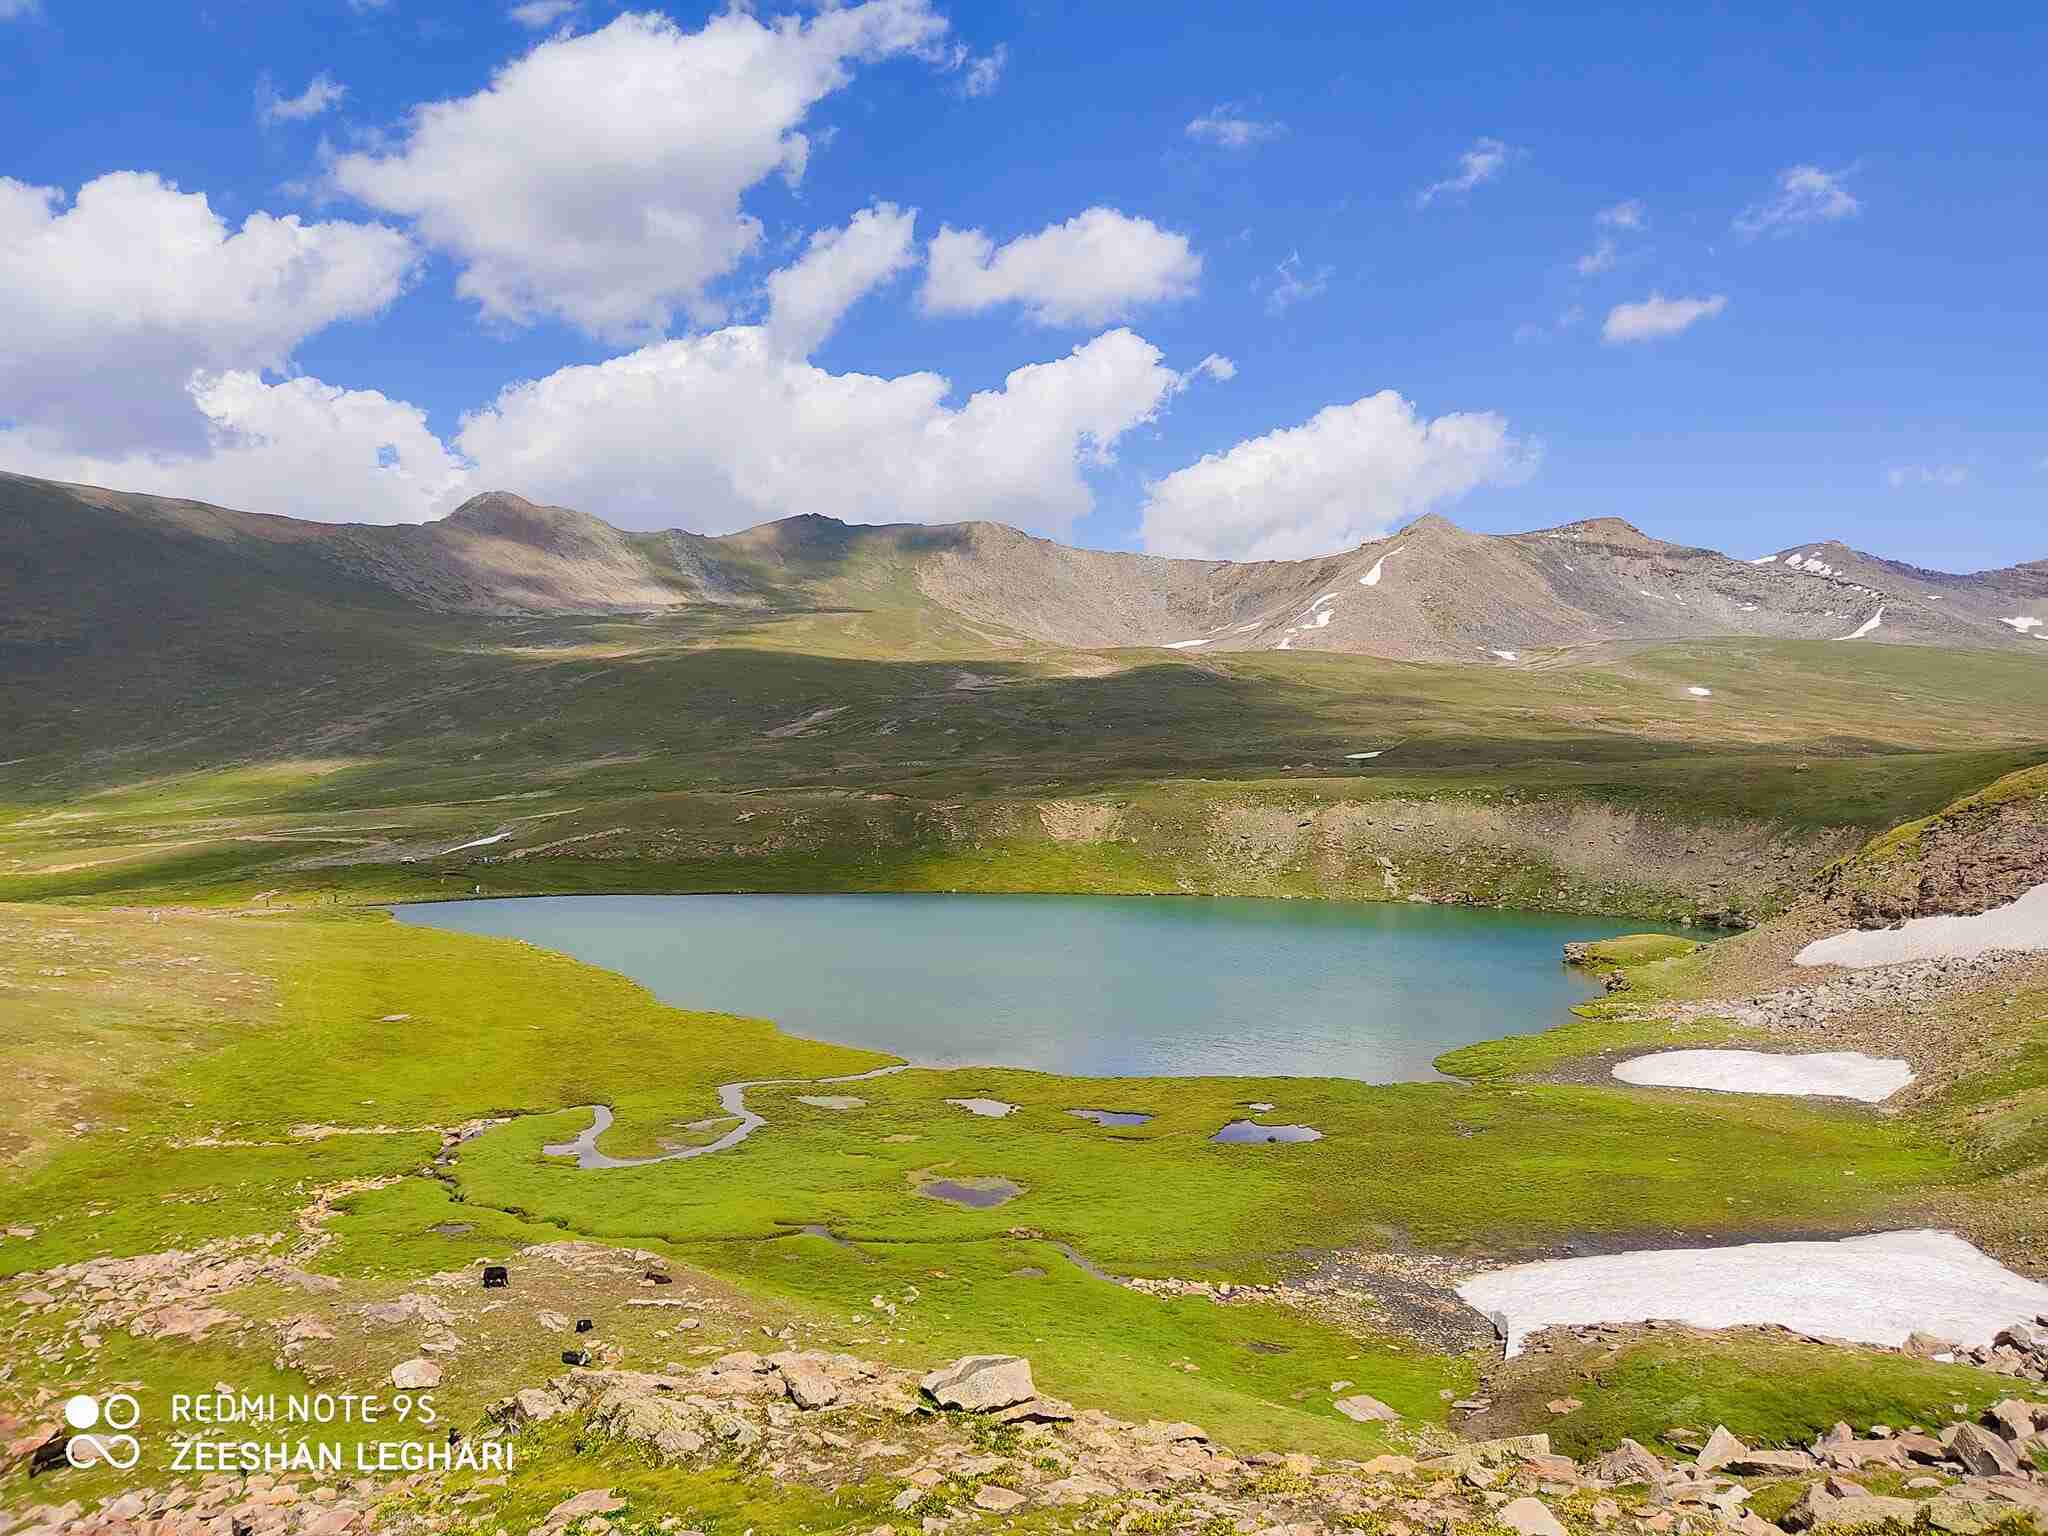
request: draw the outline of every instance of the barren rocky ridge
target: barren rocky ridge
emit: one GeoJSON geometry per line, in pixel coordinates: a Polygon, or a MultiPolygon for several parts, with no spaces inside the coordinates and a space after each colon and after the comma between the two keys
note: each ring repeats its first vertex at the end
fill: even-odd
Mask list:
{"type": "Polygon", "coordinates": [[[1353,551],[1305,561],[1244,563],[1176,559],[1073,548],[994,524],[857,526],[806,515],[715,538],[682,531],[627,533],[581,511],[536,505],[504,492],[482,494],[436,524],[392,527],[319,523],[0,474],[0,545],[10,556],[0,594],[22,623],[62,594],[147,573],[190,598],[219,582],[275,585],[350,600],[466,613],[636,613],[703,606],[776,612],[840,606],[931,605],[1011,639],[1085,648],[1168,646],[1185,651],[1322,650],[1422,661],[1525,665],[1556,649],[1727,635],[2003,648],[2048,654],[2048,561],[1966,576],[1928,571],[1823,542],[1752,561],[1654,539],[1612,517],[1516,535],[1474,535],[1433,514],[1353,551]]]}

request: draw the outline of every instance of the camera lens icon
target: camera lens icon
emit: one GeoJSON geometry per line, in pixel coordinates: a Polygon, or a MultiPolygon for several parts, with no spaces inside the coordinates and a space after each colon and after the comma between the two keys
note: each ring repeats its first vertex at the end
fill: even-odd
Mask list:
{"type": "Polygon", "coordinates": [[[140,1419],[139,1401],[129,1393],[112,1393],[100,1399],[83,1393],[67,1400],[62,1413],[67,1426],[74,1432],[65,1444],[65,1458],[74,1469],[104,1463],[118,1470],[132,1469],[140,1460],[140,1444],[134,1435],[122,1432],[134,1429],[140,1419]],[[103,1427],[116,1433],[103,1434],[96,1432],[103,1427]]]}

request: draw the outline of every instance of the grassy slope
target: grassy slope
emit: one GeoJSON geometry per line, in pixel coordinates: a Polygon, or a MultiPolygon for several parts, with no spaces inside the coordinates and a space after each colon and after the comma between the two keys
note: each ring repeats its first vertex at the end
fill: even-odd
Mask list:
{"type": "Polygon", "coordinates": [[[1742,641],[1664,647],[1547,669],[1448,668],[1339,656],[1092,654],[1000,648],[941,613],[882,592],[865,611],[569,622],[375,618],[365,634],[313,622],[264,679],[170,646],[161,679],[59,693],[30,676],[0,690],[0,727],[43,750],[0,766],[0,896],[12,899],[357,901],[388,896],[585,889],[1015,889],[1384,896],[1382,854],[1394,856],[1404,894],[1669,916],[1718,905],[1767,911],[1775,885],[1841,852],[1844,837],[1881,830],[2044,754],[2048,698],[2031,657],[1742,641]],[[1692,858],[1695,828],[1715,847],[1730,838],[1781,846],[1782,862],[1692,858]],[[1077,831],[1048,822],[1041,807],[1069,800],[1106,819],[1077,831]],[[500,829],[515,834],[503,847],[439,851],[500,829]],[[1305,815],[1314,828],[1291,844],[1277,834],[1305,815]],[[1702,677],[1716,695],[1694,700],[1683,681],[1702,677]]]}
{"type": "MultiPolygon", "coordinates": [[[[1852,1111],[1566,1087],[1355,1084],[1317,1080],[1082,1082],[1008,1071],[908,1072],[860,1085],[867,1108],[833,1113],[794,1104],[794,1090],[756,1090],[770,1127],[727,1155],[636,1170],[584,1173],[538,1157],[539,1143],[584,1123],[568,1106],[602,1100],[619,1108],[618,1150],[712,1111],[711,1087],[731,1077],[857,1071],[874,1057],[785,1037],[764,1023],[664,1008],[625,980],[523,945],[402,927],[372,915],[248,916],[7,908],[7,1015],[40,1021],[28,1058],[50,1075],[33,1084],[0,1219],[38,1226],[34,1240],[0,1243],[0,1274],[100,1253],[149,1251],[225,1235],[284,1230],[316,1185],[412,1173],[432,1154],[430,1131],[295,1141],[291,1126],[323,1122],[419,1127],[514,1110],[534,1111],[467,1144],[450,1183],[412,1177],[346,1199],[320,1263],[361,1298],[537,1240],[580,1234],[652,1247],[727,1278],[753,1305],[802,1319],[822,1343],[918,1363],[972,1349],[1013,1348],[1033,1356],[1049,1389],[1131,1415],[1192,1416],[1240,1444],[1356,1448],[1365,1432],[1332,1414],[1326,1382],[1350,1378],[1424,1422],[1471,1382],[1471,1365],[1275,1306],[1160,1300],[1104,1284],[1061,1256],[1054,1238],[1117,1270],[1258,1280],[1288,1266],[1305,1232],[1319,1245],[1375,1244],[1398,1232],[1433,1250],[1553,1245],[1569,1236],[1864,1227],[1965,1196],[1967,1171],[1919,1128],[1852,1111]],[[1247,1098],[1270,1096],[1329,1135],[1296,1147],[1217,1147],[1205,1136],[1247,1098]],[[1016,1178],[1028,1193],[1004,1207],[969,1212],[916,1196],[911,1176],[930,1169],[1016,1178]],[[1150,1108],[1160,1118],[1136,1131],[1109,1132],[1063,1114],[1081,1104],[1150,1108]],[[988,1092],[1025,1106],[1008,1120],[977,1120],[939,1101],[988,1092]],[[869,1307],[877,1293],[905,1299],[879,1337],[869,1307]],[[845,1243],[795,1233],[810,1223],[829,1225],[845,1243]],[[204,1135],[265,1145],[178,1146],[204,1135]],[[1769,1161],[1748,1156],[1760,1133],[1774,1146],[1769,1161]],[[78,1037],[98,1041],[99,1059],[68,1048],[78,1037]]],[[[467,1355],[458,1402],[471,1407],[542,1362],[511,1349],[467,1355]]],[[[202,1384],[223,1374],[212,1344],[182,1362],[202,1384]]],[[[231,1302],[248,1316],[304,1307],[294,1296],[231,1302]]]]}

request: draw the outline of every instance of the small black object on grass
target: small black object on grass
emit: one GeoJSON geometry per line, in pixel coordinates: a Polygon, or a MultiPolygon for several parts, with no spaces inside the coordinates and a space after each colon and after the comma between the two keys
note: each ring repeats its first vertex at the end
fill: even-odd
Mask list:
{"type": "Polygon", "coordinates": [[[575,1323],[575,1332],[580,1334],[594,1331],[594,1321],[589,1318],[578,1318],[575,1323]]]}
{"type": "Polygon", "coordinates": [[[459,1427],[452,1425],[448,1427],[447,1442],[451,1447],[461,1443],[463,1436],[459,1427]]]}
{"type": "Polygon", "coordinates": [[[649,1270],[643,1277],[657,1286],[672,1284],[672,1276],[662,1272],[649,1270]]]}
{"type": "Polygon", "coordinates": [[[33,1450],[28,1461],[28,1476],[34,1476],[68,1466],[68,1448],[71,1436],[60,1431],[33,1450]]]}
{"type": "Polygon", "coordinates": [[[509,1271],[506,1265],[488,1265],[483,1268],[482,1285],[485,1289],[509,1287],[509,1271]]]}
{"type": "Polygon", "coordinates": [[[592,1356],[588,1351],[579,1349],[563,1351],[561,1357],[563,1364],[571,1366],[589,1366],[592,1362],[592,1356]]]}

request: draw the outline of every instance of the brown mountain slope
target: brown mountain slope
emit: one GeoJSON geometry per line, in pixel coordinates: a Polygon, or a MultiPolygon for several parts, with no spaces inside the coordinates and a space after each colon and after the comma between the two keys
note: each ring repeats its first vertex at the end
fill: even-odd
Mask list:
{"type": "Polygon", "coordinates": [[[103,627],[301,614],[309,604],[490,614],[629,613],[708,605],[772,610],[934,607],[1021,639],[1085,648],[1160,646],[1186,651],[1323,650],[1423,661],[1521,665],[1557,648],[1728,635],[2011,648],[2047,655],[2042,626],[1999,621],[2048,615],[2048,562],[1967,577],[1922,571],[1829,544],[1754,563],[1652,538],[1616,518],[1515,535],[1474,535],[1433,514],[1350,552],[1293,562],[1194,561],[1072,548],[995,524],[853,526],[818,516],[794,517],[722,537],[621,531],[590,515],[497,492],[476,497],[436,524],[396,527],[323,524],[0,474],[0,638],[80,643],[103,627]]]}
{"type": "Polygon", "coordinates": [[[1940,610],[1955,628],[1981,631],[1989,643],[2023,639],[2048,640],[2048,560],[1965,574],[1931,570],[1860,551],[1835,539],[1789,547],[1756,563],[1794,572],[1807,580],[1886,591],[1940,610]]]}

